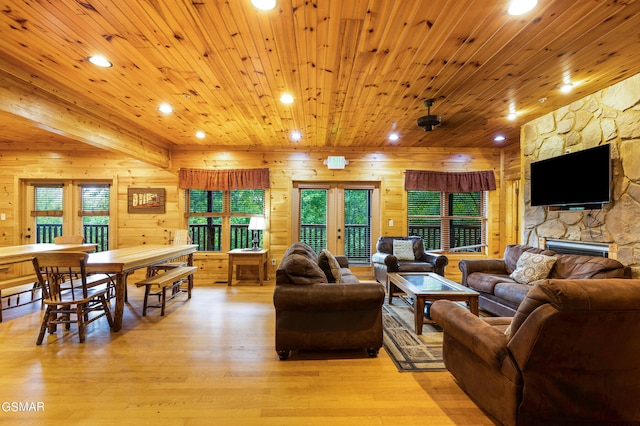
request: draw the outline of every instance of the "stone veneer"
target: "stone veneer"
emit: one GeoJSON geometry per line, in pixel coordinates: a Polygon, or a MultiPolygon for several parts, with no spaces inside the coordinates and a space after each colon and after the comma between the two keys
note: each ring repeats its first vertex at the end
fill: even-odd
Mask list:
{"type": "Polygon", "coordinates": [[[640,277],[640,74],[628,79],[528,123],[522,129],[521,143],[524,172],[524,198],[525,206],[524,229],[524,242],[538,247],[542,238],[587,242],[609,243],[613,246],[616,258],[624,264],[632,267],[633,277],[640,277]],[[554,211],[544,207],[532,207],[530,203],[530,163],[606,143],[611,144],[613,181],[612,202],[605,205],[602,210],[572,211],[554,211]]]}

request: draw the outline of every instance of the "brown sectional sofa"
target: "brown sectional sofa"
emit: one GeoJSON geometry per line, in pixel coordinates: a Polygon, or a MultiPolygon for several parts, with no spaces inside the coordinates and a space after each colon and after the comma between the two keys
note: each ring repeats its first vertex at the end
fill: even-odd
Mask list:
{"type": "Polygon", "coordinates": [[[524,245],[513,244],[506,246],[503,259],[464,259],[459,261],[459,268],[462,273],[462,284],[479,292],[479,303],[480,309],[498,316],[513,316],[522,301],[532,286],[520,283],[510,277],[517,265],[519,259],[524,252],[552,256],[557,258],[548,278],[553,279],[585,279],[608,278],[628,278],[628,270],[617,260],[602,257],[567,254],[558,254],[554,252],[524,245]]]}
{"type": "Polygon", "coordinates": [[[485,411],[503,425],[640,425],[640,405],[636,402],[640,391],[640,369],[637,362],[640,349],[640,279],[622,279],[553,280],[538,281],[524,299],[513,318],[477,317],[460,304],[442,300],[434,302],[430,311],[432,318],[443,328],[443,356],[445,365],[461,388],[485,411]]]}
{"type": "Polygon", "coordinates": [[[273,298],[276,311],[275,348],[281,360],[287,359],[292,350],[307,350],[312,351],[365,349],[370,356],[376,356],[383,343],[382,308],[385,294],[383,286],[377,283],[360,283],[350,270],[345,256],[332,256],[327,251],[317,255],[311,247],[301,242],[296,242],[287,249],[276,271],[276,283],[273,298]]]}

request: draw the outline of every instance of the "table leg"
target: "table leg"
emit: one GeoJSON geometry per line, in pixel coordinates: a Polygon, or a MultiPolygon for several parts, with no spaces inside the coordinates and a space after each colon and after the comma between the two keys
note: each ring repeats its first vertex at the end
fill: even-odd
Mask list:
{"type": "Polygon", "coordinates": [[[122,327],[123,318],[125,301],[126,295],[126,273],[116,273],[115,304],[115,308],[113,314],[113,326],[112,328],[114,332],[120,331],[122,327]]]}
{"type": "Polygon", "coordinates": [[[233,267],[233,260],[232,255],[229,255],[228,272],[228,286],[230,286],[232,285],[233,267]]]}
{"type": "Polygon", "coordinates": [[[422,334],[424,319],[425,297],[415,296],[414,305],[414,312],[415,332],[418,336],[422,334]]]}
{"type": "Polygon", "coordinates": [[[468,304],[469,302],[469,311],[477,316],[479,316],[479,304],[478,297],[469,297],[468,304]]]}
{"type": "Polygon", "coordinates": [[[266,260],[262,257],[258,266],[258,267],[260,286],[263,286],[264,276],[264,267],[266,264],[266,260]]]}

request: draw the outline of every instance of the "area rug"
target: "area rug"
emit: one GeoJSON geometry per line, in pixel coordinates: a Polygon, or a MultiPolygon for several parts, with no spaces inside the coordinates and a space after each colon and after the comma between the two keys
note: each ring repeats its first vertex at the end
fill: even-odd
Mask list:
{"type": "Polygon", "coordinates": [[[382,307],[384,336],[383,344],[386,351],[397,367],[400,372],[441,371],[446,370],[442,356],[442,330],[436,325],[423,325],[423,335],[415,334],[414,329],[413,310],[403,301],[396,299],[391,306],[386,301],[382,307]]]}

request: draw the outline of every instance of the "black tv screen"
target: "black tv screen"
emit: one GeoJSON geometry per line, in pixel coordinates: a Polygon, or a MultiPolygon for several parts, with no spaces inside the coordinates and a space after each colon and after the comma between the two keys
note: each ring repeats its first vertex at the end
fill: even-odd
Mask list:
{"type": "Polygon", "coordinates": [[[601,204],[610,202],[611,186],[611,160],[610,145],[607,144],[531,163],[530,183],[531,187],[531,206],[564,206],[578,208],[600,208],[601,204]]]}

